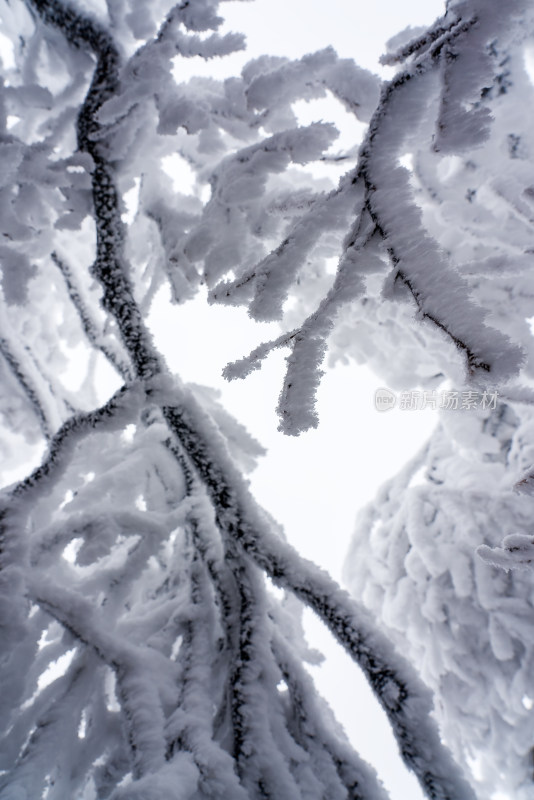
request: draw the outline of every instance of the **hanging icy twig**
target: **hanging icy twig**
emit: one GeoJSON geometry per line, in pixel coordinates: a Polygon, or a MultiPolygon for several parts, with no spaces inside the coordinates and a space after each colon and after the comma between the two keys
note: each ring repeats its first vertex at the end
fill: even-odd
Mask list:
{"type": "Polygon", "coordinates": [[[517,533],[507,535],[503,540],[501,546],[492,548],[486,545],[480,545],[477,549],[477,553],[484,562],[492,566],[507,570],[515,569],[522,570],[534,570],[534,538],[532,535],[517,533]]]}
{"type": "MultiPolygon", "coordinates": [[[[27,398],[38,420],[44,436],[48,440],[52,435],[54,430],[57,426],[58,420],[55,414],[53,419],[49,419],[48,412],[51,408],[50,404],[46,402],[45,398],[40,397],[40,393],[33,383],[30,377],[26,374],[21,362],[15,355],[12,350],[8,341],[3,336],[0,340],[0,352],[9,367],[11,372],[27,398]]],[[[27,362],[27,356],[25,360],[27,362]]]]}
{"type": "Polygon", "coordinates": [[[197,616],[186,624],[180,649],[180,660],[182,669],[180,695],[177,705],[166,726],[167,748],[168,756],[183,749],[190,751],[193,755],[200,774],[200,784],[208,793],[220,788],[222,783],[225,792],[230,793],[238,800],[246,800],[247,796],[234,772],[232,758],[209,734],[213,724],[213,681],[211,659],[212,638],[206,635],[206,627],[200,624],[206,617],[211,636],[215,621],[209,618],[213,615],[209,584],[205,573],[206,569],[194,556],[192,565],[191,582],[192,604],[197,616]]]}
{"type": "Polygon", "coordinates": [[[287,371],[277,409],[281,421],[279,429],[287,434],[296,435],[318,424],[318,417],[314,409],[316,393],[322,376],[320,368],[326,352],[326,340],[333,326],[337,313],[346,304],[364,293],[365,286],[361,275],[383,269],[383,263],[376,253],[365,251],[375,234],[376,228],[368,213],[361,213],[347,238],[346,251],[340,263],[332,286],[316,311],[311,314],[299,328],[272,341],[259,346],[243,359],[227,366],[222,373],[228,380],[245,377],[252,371],[261,367],[261,362],[273,349],[288,346],[292,349],[287,359],[287,371]],[[353,268],[357,260],[358,272],[353,268]]]}
{"type": "MultiPolygon", "coordinates": [[[[360,760],[348,745],[333,734],[335,719],[325,721],[325,717],[330,716],[329,709],[320,706],[312,691],[312,679],[292,653],[279,635],[273,636],[273,650],[286,683],[293,712],[292,719],[296,728],[297,741],[302,740],[305,748],[310,752],[313,769],[319,772],[329,791],[335,792],[338,780],[354,800],[386,800],[387,794],[368,764],[360,760]]],[[[340,791],[340,797],[345,797],[344,793],[340,791]]]]}
{"type": "Polygon", "coordinates": [[[29,589],[31,596],[81,642],[90,646],[114,671],[117,677],[118,696],[123,707],[123,715],[128,727],[128,737],[135,777],[141,777],[148,772],[155,772],[165,764],[164,752],[163,717],[159,696],[169,690],[162,682],[169,663],[159,664],[155,652],[152,656],[152,665],[148,660],[149,654],[145,651],[137,652],[135,647],[119,638],[116,630],[107,632],[104,620],[96,613],[92,605],[75,592],[49,586],[46,581],[35,575],[31,578],[29,589]],[[158,674],[159,682],[157,686],[145,678],[154,671],[158,674]]]}
{"type": "Polygon", "coordinates": [[[426,29],[424,34],[415,37],[405,44],[401,45],[398,49],[381,56],[380,63],[384,65],[391,66],[405,61],[413,56],[418,57],[436,43],[440,44],[443,39],[448,37],[451,33],[458,25],[459,19],[453,19],[447,23],[443,19],[438,19],[430,28],[426,29]]]}
{"type": "MultiPolygon", "coordinates": [[[[71,746],[78,738],[79,721],[91,693],[94,672],[98,666],[95,655],[86,652],[82,655],[76,653],[59,686],[53,681],[29,707],[22,710],[7,738],[15,754],[15,763],[8,781],[4,773],[0,778],[0,794],[16,792],[30,792],[36,797],[42,792],[43,779],[49,772],[52,763],[57,763],[59,771],[75,772],[84,766],[80,763],[73,767],[71,746]],[[33,716],[38,722],[25,742],[27,715],[33,716]]],[[[94,722],[104,736],[104,728],[99,725],[97,706],[95,702],[94,713],[94,722]]],[[[85,755],[90,759],[93,752],[93,741],[88,741],[85,755]]],[[[108,736],[115,728],[112,720],[107,719],[108,728],[106,732],[108,736]]]]}
{"type": "Polygon", "coordinates": [[[353,183],[346,182],[325,196],[315,199],[310,209],[296,221],[280,245],[263,260],[233,282],[220,282],[210,293],[210,298],[216,302],[226,302],[231,304],[249,299],[249,312],[255,320],[274,320],[282,317],[282,306],[287,296],[288,291],[296,276],[304,264],[309,251],[325,232],[345,228],[347,224],[349,215],[355,205],[359,188],[355,192],[353,183]]]}
{"type": "Polygon", "coordinates": [[[22,496],[31,491],[38,491],[43,483],[58,480],[61,473],[66,467],[73,449],[80,440],[89,433],[100,428],[115,430],[123,428],[139,408],[139,404],[144,398],[144,393],[139,384],[128,387],[122,387],[100,408],[94,411],[75,414],[66,421],[50,441],[48,452],[43,461],[29,476],[14,487],[11,493],[12,497],[17,498],[22,496]]]}
{"type": "Polygon", "coordinates": [[[249,355],[242,359],[226,366],[223,372],[223,376],[229,380],[233,380],[237,378],[244,378],[253,371],[261,368],[261,363],[267,355],[275,349],[281,348],[290,345],[292,340],[298,331],[293,331],[287,334],[283,334],[271,342],[263,343],[253,350],[249,355]]]}
{"type": "Polygon", "coordinates": [[[0,336],[0,353],[3,357],[13,377],[32,408],[45,439],[49,441],[67,416],[74,410],[62,391],[55,376],[47,373],[38,359],[32,351],[23,344],[20,334],[10,320],[13,314],[13,310],[8,308],[4,302],[0,299],[0,308],[3,318],[0,336]]]}
{"type": "Polygon", "coordinates": [[[112,340],[106,341],[105,337],[99,332],[97,323],[91,317],[90,312],[82,298],[80,289],[76,284],[74,274],[64,259],[56,253],[52,253],[51,257],[63,276],[69,295],[70,299],[77,311],[84,331],[90,343],[99,349],[114,367],[125,382],[131,381],[133,377],[130,365],[124,360],[124,356],[117,351],[112,340]]]}

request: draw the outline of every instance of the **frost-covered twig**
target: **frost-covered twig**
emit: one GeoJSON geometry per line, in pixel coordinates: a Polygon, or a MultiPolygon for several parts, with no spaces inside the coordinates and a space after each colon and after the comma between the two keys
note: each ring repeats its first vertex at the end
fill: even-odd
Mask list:
{"type": "Polygon", "coordinates": [[[324,196],[320,196],[314,200],[309,210],[295,222],[278,247],[265,258],[233,282],[220,282],[210,293],[210,298],[217,302],[243,302],[244,297],[250,298],[249,311],[252,317],[258,320],[270,320],[282,318],[282,305],[286,298],[288,290],[305,261],[308,253],[312,247],[326,231],[344,229],[357,198],[353,187],[349,181],[324,196]]]}
{"type": "Polygon", "coordinates": [[[41,427],[45,439],[50,439],[54,429],[53,421],[57,423],[57,419],[50,420],[47,413],[48,409],[48,404],[40,396],[32,381],[25,372],[24,368],[13,352],[8,341],[3,336],[0,340],[0,352],[14,377],[33,409],[41,427]]]}
{"type": "MultiPolygon", "coordinates": [[[[362,145],[356,167],[343,180],[345,186],[355,185],[361,194],[354,211],[356,232],[364,219],[371,219],[372,234],[355,248],[354,235],[346,238],[338,269],[337,284],[297,332],[293,331],[287,344],[293,347],[279,407],[283,432],[296,434],[316,425],[315,393],[321,377],[320,365],[326,351],[327,340],[341,306],[358,296],[365,297],[369,272],[384,272],[388,262],[392,269],[384,285],[386,297],[396,299],[406,293],[415,305],[417,319],[431,324],[462,354],[467,381],[477,384],[491,381],[494,385],[519,373],[525,354],[506,334],[486,323],[487,311],[470,297],[470,288],[424,223],[412,189],[410,172],[399,163],[418,133],[427,123],[430,107],[435,109],[435,149],[454,152],[478,145],[488,135],[489,113],[478,101],[489,72],[488,46],[504,15],[514,12],[503,9],[498,16],[488,13],[460,13],[458,6],[433,26],[427,34],[400,52],[401,61],[413,55],[413,61],[384,86],[362,145]],[[463,80],[459,62],[465,63],[470,79],[463,80]],[[374,232],[383,242],[378,252],[374,232]],[[349,267],[352,290],[347,291],[349,267]],[[468,101],[473,107],[467,112],[468,101]]],[[[248,300],[252,315],[279,316],[291,276],[305,258],[313,240],[302,242],[297,254],[291,254],[292,233],[275,250],[244,276],[220,287],[223,302],[235,289],[235,300],[248,300]]],[[[258,347],[254,355],[254,368],[258,365],[257,356],[267,354],[272,346],[258,347]]],[[[224,374],[235,376],[233,364],[224,374]]]]}
{"type": "MultiPolygon", "coordinates": [[[[239,782],[230,754],[210,735],[214,725],[213,701],[211,636],[205,634],[216,625],[212,608],[210,583],[206,578],[206,568],[195,556],[191,566],[191,601],[196,616],[186,623],[180,648],[181,675],[180,680],[180,694],[176,709],[171,715],[166,726],[167,756],[184,749],[192,753],[199,770],[201,785],[209,792],[220,790],[222,782],[225,792],[230,794],[238,800],[245,800],[248,796],[239,782]]],[[[224,692],[226,687],[221,679],[224,692]]]]}
{"type": "Polygon", "coordinates": [[[131,366],[125,360],[123,354],[117,351],[111,338],[107,342],[103,335],[98,329],[97,323],[92,319],[91,314],[83,300],[80,289],[76,284],[75,276],[65,260],[56,253],[52,253],[51,257],[63,276],[69,295],[70,299],[77,311],[84,331],[90,343],[100,350],[126,383],[132,380],[131,366]]]}
{"type": "Polygon", "coordinates": [[[169,676],[169,662],[158,663],[157,653],[149,654],[146,650],[140,651],[128,642],[119,638],[116,630],[108,631],[104,620],[87,600],[75,592],[51,586],[37,575],[33,575],[28,586],[31,597],[56,619],[81,642],[93,648],[100,658],[113,669],[117,677],[118,694],[128,728],[127,736],[131,752],[135,778],[139,778],[148,773],[155,772],[165,764],[164,721],[160,696],[170,690],[165,681],[172,683],[172,668],[169,676]],[[155,672],[158,676],[158,682],[152,681],[150,676],[155,672]]]}
{"type": "Polygon", "coordinates": [[[505,570],[525,570],[530,571],[534,570],[534,538],[532,535],[516,533],[517,534],[510,534],[504,538],[501,546],[492,548],[486,545],[480,545],[477,549],[478,556],[487,564],[505,570]]]}
{"type": "Polygon", "coordinates": [[[340,782],[353,800],[386,800],[387,794],[368,764],[362,761],[342,739],[334,734],[337,723],[325,703],[319,703],[318,698],[314,697],[312,679],[292,653],[280,636],[276,634],[273,637],[273,651],[276,657],[286,684],[293,712],[292,719],[296,728],[296,737],[310,753],[310,769],[320,774],[322,780],[331,791],[340,782]]]}
{"type": "MultiPolygon", "coordinates": [[[[23,792],[37,796],[42,792],[43,778],[49,771],[52,763],[58,763],[60,769],[74,774],[83,767],[81,763],[75,766],[71,763],[71,743],[77,739],[80,720],[85,705],[90,698],[94,671],[97,667],[95,656],[91,653],[76,653],[61,682],[55,681],[27,708],[21,709],[7,737],[9,743],[8,752],[4,751],[4,756],[13,751],[14,763],[10,772],[0,775],[0,796],[23,792]],[[29,737],[25,737],[27,721],[26,716],[32,716],[37,720],[29,737]]],[[[90,740],[87,744],[86,756],[89,760],[94,751],[90,740]]],[[[107,734],[111,733],[115,727],[112,720],[106,720],[109,726],[107,734]]],[[[98,726],[97,714],[95,703],[94,724],[98,726]]],[[[105,733],[103,726],[100,732],[105,733]]]]}
{"type": "MultiPolygon", "coordinates": [[[[80,440],[89,433],[101,428],[115,430],[123,428],[135,413],[139,410],[140,394],[140,386],[122,387],[100,408],[90,412],[75,414],[66,421],[50,441],[48,452],[43,461],[29,476],[12,488],[10,494],[15,500],[29,492],[37,490],[47,481],[50,487],[50,482],[57,479],[68,463],[68,459],[73,449],[80,440]]],[[[144,393],[141,389],[141,397],[145,398],[144,393]]]]}
{"type": "Polygon", "coordinates": [[[458,19],[454,18],[447,24],[446,20],[439,19],[421,35],[414,38],[393,52],[389,52],[380,57],[380,63],[384,65],[392,66],[398,63],[402,63],[412,56],[418,57],[431,46],[436,43],[441,44],[445,37],[448,38],[450,34],[458,25],[458,19]]]}

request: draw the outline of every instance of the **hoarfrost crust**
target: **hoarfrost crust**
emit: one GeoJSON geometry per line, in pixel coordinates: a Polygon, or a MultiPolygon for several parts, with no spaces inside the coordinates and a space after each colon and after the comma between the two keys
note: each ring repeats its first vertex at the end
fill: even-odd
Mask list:
{"type": "MultiPolygon", "coordinates": [[[[220,36],[216,1],[177,4],[110,1],[94,16],[60,0],[32,0],[3,8],[17,63],[1,93],[4,149],[0,196],[2,286],[1,367],[13,396],[6,408],[5,448],[16,467],[17,436],[48,443],[41,465],[2,495],[0,508],[2,663],[0,794],[37,796],[164,797],[362,798],[383,800],[384,788],[329,718],[301,666],[307,650],[296,623],[300,606],[269,595],[264,576],[315,611],[363,670],[389,718],[404,760],[434,800],[472,800],[473,793],[443,745],[432,717],[431,695],[366,612],[317,567],[300,558],[252,498],[235,462],[248,469],[261,452],[256,443],[221,411],[212,395],[171,378],[144,322],[152,298],[166,280],[178,304],[207,284],[211,301],[246,303],[253,317],[290,322],[275,341],[258,348],[242,369],[254,368],[273,346],[289,346],[288,369],[279,407],[283,430],[293,435],[317,423],[313,402],[329,340],[349,307],[362,322],[381,296],[384,306],[408,297],[410,313],[417,309],[424,342],[448,343],[445,373],[463,363],[470,379],[502,381],[519,370],[522,324],[502,322],[477,279],[491,254],[473,243],[479,221],[511,206],[514,219],[528,217],[528,194],[517,197],[516,183],[524,171],[511,166],[512,182],[497,182],[486,162],[477,173],[492,202],[466,215],[466,243],[451,259],[438,215],[449,221],[451,186],[437,179],[445,150],[468,151],[479,133],[495,148],[486,108],[493,100],[498,118],[502,71],[486,91],[496,57],[483,50],[497,32],[503,49],[521,4],[497,10],[490,4],[451,5],[443,21],[396,53],[406,66],[388,85],[328,49],[296,61],[261,58],[227,81],[194,79],[182,85],[171,76],[176,56],[219,57],[243,45],[240,36],[220,36]],[[322,123],[297,127],[292,103],[328,92],[369,127],[355,165],[336,185],[316,185],[300,167],[315,161],[351,163],[355,152],[333,154],[334,126],[322,123]],[[62,337],[89,350],[80,390],[68,390],[62,377],[62,337]],[[103,356],[116,374],[121,388],[104,404],[97,403],[93,383],[103,356]],[[175,152],[190,166],[195,185],[176,192],[162,166],[175,152]],[[451,53],[469,67],[469,85],[460,85],[462,142],[453,137],[460,114],[446,93],[457,77],[451,53]],[[416,153],[412,172],[398,164],[422,134],[440,146],[416,153]],[[430,213],[419,212],[417,197],[443,189],[430,213]],[[297,309],[286,314],[285,297],[297,287],[297,309]],[[335,253],[340,261],[331,280],[325,264],[335,253]],[[55,314],[53,326],[41,311],[48,304],[55,314]],[[124,198],[136,195],[131,214],[124,198]]],[[[506,661],[513,645],[498,620],[490,629],[496,658],[506,661]]],[[[520,265],[523,237],[507,250],[495,232],[500,256],[520,265]]],[[[469,572],[461,558],[452,575],[459,595],[464,596],[469,572]]],[[[520,134],[507,141],[510,164],[524,153],[520,134]]],[[[412,330],[400,312],[387,331],[412,330]]]]}

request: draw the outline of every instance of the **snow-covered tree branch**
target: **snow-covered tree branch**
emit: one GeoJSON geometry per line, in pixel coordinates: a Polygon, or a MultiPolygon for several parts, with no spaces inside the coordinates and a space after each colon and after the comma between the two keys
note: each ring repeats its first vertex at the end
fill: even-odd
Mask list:
{"type": "MultiPolygon", "coordinates": [[[[372,75],[328,48],[295,61],[265,56],[249,63],[238,77],[179,81],[182,58],[219,58],[245,46],[240,34],[221,34],[216,0],[63,2],[63,0],[2,0],[2,29],[13,45],[12,66],[6,61],[0,103],[0,434],[7,476],[39,442],[47,445],[41,464],[0,494],[0,798],[386,798],[378,776],[353,750],[303,667],[310,657],[299,619],[304,605],[313,610],[362,669],[386,714],[406,764],[432,800],[473,800],[475,793],[443,743],[433,713],[432,694],[364,606],[371,603],[363,588],[374,578],[375,555],[362,566],[357,603],[320,568],[302,558],[252,497],[245,476],[263,449],[204,387],[185,386],[157,351],[146,318],[157,289],[168,282],[177,314],[180,304],[208,286],[210,302],[245,304],[254,319],[280,321],[279,337],[225,370],[230,379],[254,370],[275,346],[290,348],[279,408],[282,430],[293,435],[317,423],[314,396],[328,346],[334,359],[343,350],[409,382],[448,379],[474,387],[492,385],[521,407],[526,431],[530,406],[528,126],[519,117],[507,135],[509,175],[494,168],[518,91],[531,98],[532,89],[520,58],[532,29],[528,3],[450,3],[445,15],[422,36],[398,42],[388,61],[403,66],[389,82],[372,75]],[[318,122],[299,127],[293,105],[327,93],[368,126],[360,150],[333,157],[334,124],[318,122]],[[301,168],[316,162],[354,164],[336,185],[326,187],[301,168]],[[165,168],[166,160],[177,153],[195,177],[193,187],[175,190],[165,168]],[[121,387],[106,402],[99,401],[98,378],[106,364],[121,387]],[[68,389],[66,377],[76,347],[85,366],[79,390],[68,389]],[[499,301],[513,293],[517,317],[500,313],[499,301]],[[465,209],[452,198],[459,188],[469,198],[465,209]],[[495,224],[505,209],[511,234],[495,224]],[[335,277],[329,279],[327,261],[339,261],[335,277]],[[451,225],[462,229],[461,241],[451,240],[451,225]],[[380,314],[393,312],[384,331],[380,314]]],[[[364,520],[371,549],[376,517],[407,519],[401,530],[431,530],[441,512],[456,516],[457,505],[442,506],[429,522],[427,506],[441,503],[440,490],[410,504],[406,510],[396,491],[405,476],[364,520]]],[[[506,533],[524,535],[529,499],[523,503],[521,533],[505,531],[496,539],[450,545],[451,573],[458,603],[467,595],[469,559],[479,544],[490,563],[501,563],[494,548],[506,533]]],[[[517,647],[483,602],[496,660],[509,660],[517,647]]],[[[526,583],[514,583],[509,615],[528,615],[526,583]]],[[[450,456],[442,429],[421,460],[450,456]]],[[[528,445],[518,444],[525,476],[528,445]]]]}

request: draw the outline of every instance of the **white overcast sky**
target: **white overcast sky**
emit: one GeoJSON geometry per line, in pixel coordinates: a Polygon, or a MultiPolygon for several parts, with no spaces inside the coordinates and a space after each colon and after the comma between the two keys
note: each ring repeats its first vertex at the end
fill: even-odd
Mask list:
{"type": "MultiPolygon", "coordinates": [[[[372,498],[379,485],[396,472],[427,437],[433,425],[432,412],[404,411],[377,412],[373,407],[374,390],[383,384],[364,367],[339,367],[325,375],[319,396],[320,427],[297,438],[279,435],[275,410],[282,383],[285,353],[273,353],[262,369],[243,381],[227,384],[219,378],[222,368],[277,332],[278,328],[252,322],[241,309],[211,306],[206,312],[198,301],[162,314],[159,309],[152,319],[159,346],[166,352],[171,367],[185,380],[219,387],[224,404],[270,451],[251,478],[251,487],[258,501],[283,524],[289,540],[306,556],[330,571],[339,581],[357,510],[372,498]]],[[[247,59],[265,53],[296,57],[332,44],[342,57],[353,57],[357,63],[378,73],[378,59],[387,40],[407,26],[428,25],[444,11],[442,0],[377,0],[370,2],[355,0],[258,0],[222,3],[225,28],[247,33],[248,51],[216,63],[216,77],[235,74],[247,59]]],[[[374,764],[394,800],[417,800],[423,796],[415,780],[404,770],[388,727],[358,670],[310,613],[307,627],[312,643],[328,654],[326,666],[312,672],[321,691],[328,699],[361,755],[374,764]]],[[[303,123],[326,117],[325,108],[310,105],[303,123]]],[[[189,65],[209,74],[214,68],[197,63],[189,65]]],[[[350,127],[341,143],[350,146],[350,127]]]]}

